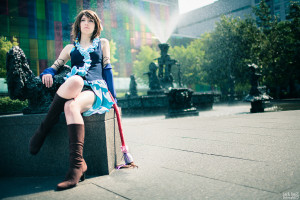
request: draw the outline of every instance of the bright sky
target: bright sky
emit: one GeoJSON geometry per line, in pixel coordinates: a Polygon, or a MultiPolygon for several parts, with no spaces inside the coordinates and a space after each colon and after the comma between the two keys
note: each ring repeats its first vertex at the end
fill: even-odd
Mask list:
{"type": "Polygon", "coordinates": [[[178,0],[179,6],[179,13],[182,14],[198,8],[211,4],[216,1],[218,0],[178,0]]]}

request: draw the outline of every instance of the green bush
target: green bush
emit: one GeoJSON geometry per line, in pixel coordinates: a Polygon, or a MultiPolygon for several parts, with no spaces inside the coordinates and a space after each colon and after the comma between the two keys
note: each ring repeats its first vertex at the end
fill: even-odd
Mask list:
{"type": "Polygon", "coordinates": [[[9,50],[14,46],[18,46],[19,45],[16,38],[14,37],[12,38],[12,42],[7,39],[6,37],[2,36],[0,36],[0,78],[6,78],[6,55],[9,50]]]}
{"type": "Polygon", "coordinates": [[[0,114],[7,114],[11,113],[22,112],[22,109],[28,106],[28,101],[13,100],[8,97],[1,97],[0,100],[0,114]]]}

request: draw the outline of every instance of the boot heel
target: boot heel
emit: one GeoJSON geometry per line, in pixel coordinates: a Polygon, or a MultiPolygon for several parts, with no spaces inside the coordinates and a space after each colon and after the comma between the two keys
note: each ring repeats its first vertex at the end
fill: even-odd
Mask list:
{"type": "Polygon", "coordinates": [[[84,181],[85,179],[85,173],[83,173],[80,179],[80,181],[84,181]]]}

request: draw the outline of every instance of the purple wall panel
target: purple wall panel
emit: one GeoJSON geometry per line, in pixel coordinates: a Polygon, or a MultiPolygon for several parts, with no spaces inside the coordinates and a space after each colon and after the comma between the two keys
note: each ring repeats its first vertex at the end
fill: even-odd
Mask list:
{"type": "Polygon", "coordinates": [[[63,48],[62,35],[62,26],[61,22],[55,21],[54,20],[55,34],[55,47],[56,53],[56,57],[57,59],[60,53],[63,48]]]}
{"type": "Polygon", "coordinates": [[[54,28],[54,18],[53,7],[53,3],[51,1],[47,1],[45,2],[45,6],[46,12],[45,10],[46,20],[46,32],[47,40],[53,40],[55,39],[54,28]]]}
{"type": "Polygon", "coordinates": [[[47,60],[45,59],[40,59],[39,62],[39,71],[40,73],[44,71],[47,67],[47,60]]]}
{"type": "Polygon", "coordinates": [[[90,8],[90,0],[83,0],[83,9],[85,10],[90,8]]]}
{"type": "Polygon", "coordinates": [[[8,15],[8,0],[0,0],[0,15],[8,15]]]}
{"type": "Polygon", "coordinates": [[[20,1],[18,2],[19,4],[19,16],[24,17],[28,17],[28,6],[27,1],[20,1]]]}
{"type": "Polygon", "coordinates": [[[34,0],[30,0],[27,2],[28,8],[28,17],[29,19],[28,23],[29,27],[28,26],[29,30],[29,38],[32,39],[37,39],[37,25],[36,8],[36,2],[34,0]]]}

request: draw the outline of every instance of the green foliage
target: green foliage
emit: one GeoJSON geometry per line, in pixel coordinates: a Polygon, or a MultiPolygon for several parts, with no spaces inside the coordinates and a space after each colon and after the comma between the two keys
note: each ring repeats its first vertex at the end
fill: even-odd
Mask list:
{"type": "Polygon", "coordinates": [[[110,49],[110,60],[112,67],[113,75],[116,76],[118,75],[118,72],[115,71],[113,66],[113,62],[114,63],[118,61],[115,57],[116,51],[116,43],[112,40],[109,41],[110,49]]]}
{"type": "Polygon", "coordinates": [[[207,74],[207,80],[211,85],[219,87],[221,89],[222,93],[226,95],[230,93],[234,93],[235,84],[246,84],[248,80],[247,73],[247,64],[252,63],[256,56],[253,44],[258,44],[259,34],[254,21],[250,19],[244,20],[237,18],[227,17],[223,16],[216,26],[215,30],[204,41],[205,60],[204,69],[207,74]]]}
{"type": "MultiPolygon", "coordinates": [[[[268,5],[262,0],[259,7],[253,9],[258,19],[256,21],[250,17],[243,19],[223,16],[211,33],[203,35],[201,38],[193,41],[187,46],[176,46],[169,49],[169,53],[172,59],[176,59],[181,66],[181,70],[183,74],[182,80],[183,84],[195,89],[197,85],[203,85],[208,84],[215,88],[220,88],[223,95],[234,93],[241,96],[248,93],[250,88],[248,64],[257,64],[262,74],[261,84],[265,85],[272,91],[271,96],[276,97],[280,97],[280,91],[285,90],[291,97],[295,97],[295,83],[300,83],[300,7],[298,2],[290,3],[290,9],[289,20],[281,21],[275,16],[271,15],[268,5]]],[[[149,71],[148,67],[154,58],[159,57],[159,51],[148,47],[143,47],[137,56],[137,60],[134,62],[133,71],[136,75],[136,77],[143,80],[143,82],[148,83],[148,78],[142,74],[149,71]]],[[[178,82],[178,67],[173,66],[172,71],[175,82],[178,82]]]]}
{"type": "Polygon", "coordinates": [[[27,101],[13,100],[8,97],[1,97],[0,100],[0,114],[6,114],[18,112],[22,112],[22,110],[23,108],[28,106],[28,102],[27,101]]]}
{"type": "Polygon", "coordinates": [[[204,41],[203,49],[205,53],[202,70],[207,73],[206,81],[212,85],[219,87],[224,95],[232,92],[245,93],[241,90],[247,90],[247,85],[249,86],[248,68],[247,65],[253,63],[259,65],[262,76],[262,84],[266,85],[273,92],[272,96],[279,98],[279,94],[281,90],[289,90],[291,96],[293,92],[295,84],[300,82],[300,72],[299,65],[300,45],[299,41],[300,37],[299,20],[300,10],[299,3],[296,2],[291,4],[290,9],[289,20],[280,22],[276,16],[271,15],[269,7],[264,0],[260,2],[259,8],[254,8],[254,12],[259,18],[255,21],[249,17],[243,20],[239,18],[226,17],[222,17],[220,21],[216,24],[216,28],[204,41]]]}
{"type": "Polygon", "coordinates": [[[264,31],[268,31],[270,29],[273,22],[271,13],[270,9],[264,0],[263,0],[259,3],[259,7],[254,7],[253,10],[255,14],[258,18],[256,22],[258,26],[259,27],[263,28],[264,31]]]}
{"type": "MultiPolygon", "coordinates": [[[[194,89],[197,84],[201,84],[205,80],[206,74],[202,67],[203,66],[204,58],[205,53],[203,49],[204,42],[203,41],[206,37],[209,37],[209,35],[204,35],[203,37],[204,39],[200,39],[192,41],[186,48],[183,46],[179,46],[181,47],[175,46],[174,48],[170,48],[169,53],[171,57],[172,58],[177,60],[180,65],[182,74],[182,81],[183,85],[188,85],[188,86],[193,88],[194,89]]],[[[174,74],[175,82],[178,82],[178,68],[174,66],[172,69],[172,73],[174,74]]]]}
{"type": "Polygon", "coordinates": [[[249,92],[251,88],[251,87],[250,83],[243,84],[239,83],[238,83],[236,84],[235,85],[235,92],[236,96],[240,98],[241,99],[243,99],[248,93],[249,95],[249,92]]]}
{"type": "Polygon", "coordinates": [[[287,23],[290,23],[291,32],[291,36],[292,38],[290,42],[291,48],[291,54],[292,60],[291,60],[288,62],[293,69],[293,79],[299,83],[300,81],[300,55],[300,9],[299,0],[297,4],[297,2],[293,2],[290,7],[290,12],[288,18],[292,20],[287,23]]]}
{"type": "Polygon", "coordinates": [[[148,84],[148,76],[147,76],[143,74],[149,71],[149,64],[152,62],[154,62],[154,59],[159,57],[160,55],[158,51],[148,46],[142,46],[140,52],[137,54],[136,59],[133,64],[133,72],[135,75],[136,79],[143,83],[148,84]]]}
{"type": "Polygon", "coordinates": [[[264,0],[260,4],[260,8],[255,8],[255,13],[259,18],[258,23],[261,36],[260,39],[260,43],[258,47],[258,60],[257,64],[261,66],[263,78],[263,84],[266,84],[276,98],[280,98],[280,91],[285,90],[290,90],[289,95],[293,96],[295,83],[300,81],[299,61],[300,45],[299,23],[300,19],[299,12],[300,10],[299,3],[295,2],[290,4],[290,9],[289,20],[279,22],[278,19],[270,14],[268,7],[264,0]]]}
{"type": "MultiPolygon", "coordinates": [[[[203,60],[205,51],[204,53],[202,46],[203,46],[203,40],[195,40],[185,48],[184,46],[180,46],[170,47],[168,54],[169,53],[172,59],[176,59],[180,65],[182,74],[182,83],[190,87],[195,88],[195,84],[202,84],[205,78],[205,73],[202,69],[203,60]]],[[[142,74],[149,71],[149,63],[154,62],[154,58],[158,58],[160,56],[159,51],[155,49],[148,46],[142,46],[141,50],[137,56],[133,66],[133,72],[138,79],[143,83],[148,84],[148,77],[142,74]]],[[[173,73],[175,83],[178,83],[178,66],[174,65],[172,68],[172,75],[173,73]]]]}
{"type": "Polygon", "coordinates": [[[10,49],[14,46],[18,46],[17,40],[14,36],[13,38],[13,42],[9,41],[6,37],[0,36],[0,78],[6,78],[6,55],[9,50],[10,49]]]}

